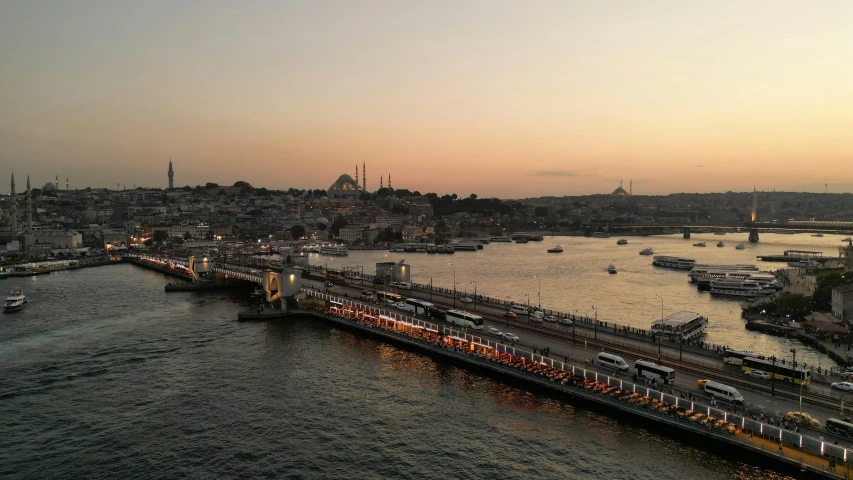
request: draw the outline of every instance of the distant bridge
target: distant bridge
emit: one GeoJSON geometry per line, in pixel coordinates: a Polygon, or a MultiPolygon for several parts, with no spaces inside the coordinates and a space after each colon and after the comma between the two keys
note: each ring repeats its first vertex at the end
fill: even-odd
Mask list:
{"type": "Polygon", "coordinates": [[[740,224],[696,224],[674,223],[628,224],[609,224],[610,231],[621,230],[651,230],[678,229],[682,231],[685,238],[690,238],[691,229],[732,230],[749,230],[749,242],[758,242],[758,232],[763,231],[769,233],[807,233],[812,232],[825,233],[829,232],[843,234],[853,233],[853,222],[819,221],[789,221],[787,222],[748,222],[740,224]]]}

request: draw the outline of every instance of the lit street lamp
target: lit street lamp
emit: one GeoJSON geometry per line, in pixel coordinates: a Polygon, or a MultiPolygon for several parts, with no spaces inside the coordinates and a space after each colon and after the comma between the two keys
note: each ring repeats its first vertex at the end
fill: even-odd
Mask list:
{"type": "Polygon", "coordinates": [[[533,277],[536,278],[538,282],[538,307],[540,311],[541,309],[541,278],[536,275],[533,277]]]}
{"type": "Polygon", "coordinates": [[[475,283],[475,281],[470,282],[474,285],[473,302],[473,308],[476,312],[477,297],[476,281],[475,283]]]}
{"type": "Polygon", "coordinates": [[[658,358],[658,364],[662,363],[661,362],[661,351],[662,335],[664,328],[663,316],[664,312],[664,302],[663,298],[656,294],[655,296],[661,300],[661,319],[660,330],[657,335],[658,345],[659,345],[658,358]]]}
{"type": "MultiPolygon", "coordinates": [[[[595,313],[595,323],[594,338],[598,339],[597,338],[597,310],[595,305],[592,305],[585,313],[585,318],[589,319],[588,318],[588,314],[589,310],[593,310],[595,313]]],[[[573,332],[574,330],[574,322],[573,324],[573,332]]]]}
{"type": "Polygon", "coordinates": [[[455,270],[455,266],[452,262],[447,264],[453,267],[453,307],[455,310],[456,306],[456,283],[455,270]]]}

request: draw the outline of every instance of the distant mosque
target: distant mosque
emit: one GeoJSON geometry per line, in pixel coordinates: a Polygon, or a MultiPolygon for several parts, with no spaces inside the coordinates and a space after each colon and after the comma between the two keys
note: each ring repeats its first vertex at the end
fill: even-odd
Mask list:
{"type": "MultiPolygon", "coordinates": [[[[341,175],[327,190],[327,196],[330,200],[353,201],[358,200],[362,193],[368,192],[366,181],[366,163],[362,164],[362,180],[359,185],[359,170],[356,164],[354,178],[348,174],[341,175]]],[[[388,188],[391,189],[391,177],[389,173],[388,178],[388,188]]],[[[380,176],[380,188],[384,188],[383,178],[380,176]]]]}
{"type": "Polygon", "coordinates": [[[612,193],[611,195],[620,197],[624,197],[631,196],[632,194],[632,180],[629,180],[629,191],[625,190],[622,185],[622,181],[620,179],[620,186],[615,189],[612,193]]]}

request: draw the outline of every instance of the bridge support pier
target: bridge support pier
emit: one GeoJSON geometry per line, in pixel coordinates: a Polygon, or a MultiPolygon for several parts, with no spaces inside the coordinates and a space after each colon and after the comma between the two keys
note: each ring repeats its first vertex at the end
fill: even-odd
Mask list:
{"type": "Polygon", "coordinates": [[[691,238],[691,234],[690,229],[689,227],[684,227],[683,230],[683,238],[685,239],[689,239],[691,238]]]}
{"type": "Polygon", "coordinates": [[[757,229],[750,229],[748,240],[751,243],[758,243],[759,241],[759,234],[757,229]]]}

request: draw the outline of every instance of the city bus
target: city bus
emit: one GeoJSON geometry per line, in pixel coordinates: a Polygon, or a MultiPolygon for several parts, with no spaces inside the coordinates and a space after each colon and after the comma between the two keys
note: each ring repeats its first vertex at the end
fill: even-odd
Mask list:
{"type": "Polygon", "coordinates": [[[742,365],[744,358],[751,357],[756,358],[760,356],[757,353],[741,351],[731,350],[726,350],[724,353],[724,362],[727,363],[737,365],[742,365]]]}
{"type": "Polygon", "coordinates": [[[382,291],[384,292],[377,292],[377,299],[381,302],[392,304],[396,304],[403,301],[403,297],[400,295],[382,291]]]}
{"type": "Polygon", "coordinates": [[[455,310],[448,310],[446,313],[446,320],[450,323],[456,324],[461,326],[478,330],[483,329],[483,317],[463,311],[455,310]]]}
{"type": "Polygon", "coordinates": [[[661,382],[668,385],[674,383],[676,372],[671,368],[659,365],[649,361],[637,360],[635,363],[635,371],[637,376],[658,382],[661,382]]]}
{"type": "Polygon", "coordinates": [[[744,357],[742,364],[742,371],[747,372],[753,370],[760,370],[769,374],[779,380],[808,385],[811,379],[811,372],[802,367],[793,368],[790,364],[783,365],[777,360],[775,365],[769,360],[750,357],[744,357]]]}
{"type": "Polygon", "coordinates": [[[412,298],[408,298],[403,302],[405,303],[400,305],[400,309],[413,313],[417,315],[426,315],[430,313],[434,307],[434,304],[424,301],[412,298]]]}

